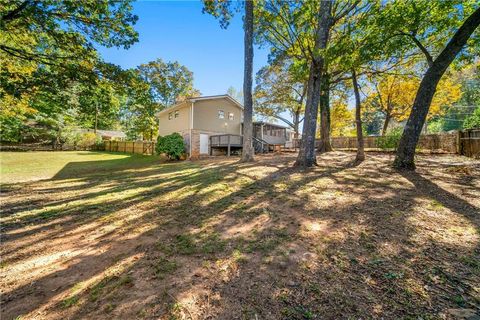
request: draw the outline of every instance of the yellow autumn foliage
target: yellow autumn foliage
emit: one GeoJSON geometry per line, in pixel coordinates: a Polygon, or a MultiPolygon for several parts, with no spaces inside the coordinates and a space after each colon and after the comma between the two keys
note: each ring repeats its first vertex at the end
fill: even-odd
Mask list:
{"type": "MultiPolygon", "coordinates": [[[[24,90],[21,95],[14,95],[7,91],[2,87],[0,87],[0,116],[5,117],[20,117],[37,112],[36,110],[30,106],[31,97],[37,89],[34,87],[30,87],[28,91],[24,90]]],[[[0,52],[0,61],[3,61],[0,65],[0,72],[9,75],[9,82],[11,86],[16,86],[22,83],[24,79],[31,77],[37,68],[37,64],[36,62],[23,59],[14,59],[1,50],[0,52]]],[[[0,36],[0,44],[8,46],[29,43],[29,44],[36,43],[35,37],[28,33],[18,33],[10,34],[2,33],[0,36]]]]}
{"type": "MultiPolygon", "coordinates": [[[[369,94],[366,100],[366,108],[370,109],[375,109],[385,114],[389,114],[391,118],[397,121],[403,121],[407,119],[410,113],[420,82],[419,78],[413,77],[408,77],[393,75],[389,75],[380,81],[369,94]]],[[[447,109],[443,107],[449,106],[458,101],[461,97],[461,85],[456,83],[446,75],[439,83],[428,113],[428,119],[438,115],[443,115],[447,109]]]]}
{"type": "Polygon", "coordinates": [[[352,111],[348,109],[347,104],[343,101],[339,100],[335,100],[332,102],[331,117],[331,133],[332,137],[343,136],[351,135],[352,128],[354,128],[354,115],[352,111]]]}

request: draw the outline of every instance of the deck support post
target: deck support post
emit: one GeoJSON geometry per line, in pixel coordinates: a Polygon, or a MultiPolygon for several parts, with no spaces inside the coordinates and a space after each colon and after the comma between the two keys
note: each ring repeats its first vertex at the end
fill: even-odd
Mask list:
{"type": "Polygon", "coordinates": [[[228,141],[227,152],[227,156],[230,157],[231,153],[230,139],[230,135],[228,135],[228,141]]]}

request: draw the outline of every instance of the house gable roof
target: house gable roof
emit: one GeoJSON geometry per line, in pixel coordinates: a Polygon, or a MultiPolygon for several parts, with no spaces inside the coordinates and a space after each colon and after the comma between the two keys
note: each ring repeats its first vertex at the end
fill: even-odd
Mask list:
{"type": "Polygon", "coordinates": [[[188,98],[185,100],[181,102],[171,106],[157,113],[156,114],[157,117],[165,113],[174,109],[175,108],[184,104],[187,106],[186,102],[193,102],[207,100],[226,99],[233,103],[234,104],[242,110],[243,110],[243,105],[235,99],[229,95],[227,94],[223,94],[225,95],[219,95],[205,96],[188,98]]]}

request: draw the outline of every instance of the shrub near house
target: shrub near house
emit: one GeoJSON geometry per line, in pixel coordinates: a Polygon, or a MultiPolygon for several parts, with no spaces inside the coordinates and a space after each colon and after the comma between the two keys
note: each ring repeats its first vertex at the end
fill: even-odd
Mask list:
{"type": "Polygon", "coordinates": [[[157,140],[156,151],[157,154],[165,154],[172,160],[179,160],[181,156],[185,153],[185,146],[183,138],[180,134],[174,133],[166,136],[159,136],[157,140]]]}

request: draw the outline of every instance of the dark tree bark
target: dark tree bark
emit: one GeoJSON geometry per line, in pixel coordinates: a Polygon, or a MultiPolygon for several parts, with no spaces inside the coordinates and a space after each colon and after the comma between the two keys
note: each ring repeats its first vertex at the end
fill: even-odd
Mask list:
{"type": "Polygon", "coordinates": [[[253,8],[253,0],[245,1],[244,35],[244,81],[243,85],[244,105],[243,143],[242,155],[241,162],[249,162],[254,161],[254,152],[252,142],[253,127],[252,120],[253,107],[252,92],[253,70],[253,8]]]}
{"type": "Polygon", "coordinates": [[[307,96],[304,121],[302,134],[302,138],[299,153],[295,165],[305,167],[310,167],[316,165],[315,139],[318,114],[318,109],[320,98],[321,81],[324,67],[324,59],[318,52],[326,47],[329,36],[329,32],[332,21],[331,11],[332,7],[332,0],[326,1],[322,1],[319,10],[318,25],[315,38],[314,54],[310,66],[310,72],[307,89],[307,96]]]}
{"type": "Polygon", "coordinates": [[[480,24],[480,7],[472,15],[468,17],[450,40],[443,50],[428,69],[421,82],[414,101],[413,107],[399,143],[395,160],[393,166],[398,169],[414,170],[415,166],[414,161],[415,149],[429,110],[431,102],[435,93],[437,85],[445,71],[465,45],[471,35],[480,24]]]}
{"type": "Polygon", "coordinates": [[[316,124],[318,116],[318,108],[320,97],[320,83],[321,65],[314,61],[311,65],[308,88],[308,92],[305,111],[305,115],[299,153],[295,165],[297,166],[310,167],[316,165],[315,141],[316,129],[316,124]]]}
{"type": "Polygon", "coordinates": [[[321,83],[320,94],[320,143],[318,147],[318,152],[329,152],[333,150],[331,143],[331,130],[330,107],[330,95],[329,97],[330,89],[330,79],[328,73],[324,73],[321,83]]]}
{"type": "Polygon", "coordinates": [[[356,162],[360,162],[365,160],[364,143],[362,127],[361,114],[361,103],[358,83],[356,73],[354,69],[352,69],[352,82],[354,91],[355,99],[355,121],[356,125],[357,143],[357,147],[356,162]]]}

